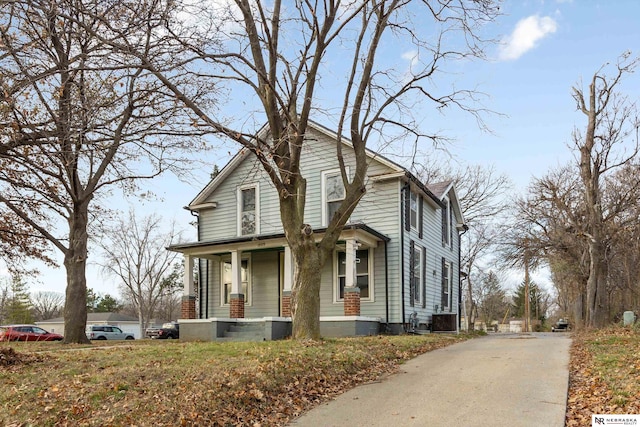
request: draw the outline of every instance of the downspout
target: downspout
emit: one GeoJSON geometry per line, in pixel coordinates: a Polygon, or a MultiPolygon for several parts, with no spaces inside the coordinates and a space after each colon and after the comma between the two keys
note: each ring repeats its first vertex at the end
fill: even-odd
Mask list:
{"type": "MultiPolygon", "coordinates": [[[[203,271],[202,264],[200,259],[198,259],[198,288],[199,310],[200,318],[202,318],[203,308],[203,271]]],[[[201,239],[200,223],[200,219],[199,215],[197,211],[189,210],[192,216],[196,217],[197,238],[199,242],[201,239]]],[[[208,318],[208,284],[207,282],[206,291],[206,297],[204,306],[205,308],[205,317],[203,318],[208,318]]],[[[207,275],[208,273],[208,259],[207,262],[207,275]]],[[[208,276],[207,279],[208,282],[208,276]]]]}
{"type": "Polygon", "coordinates": [[[405,292],[404,255],[404,233],[406,217],[405,212],[405,203],[407,203],[407,199],[406,194],[410,186],[408,181],[401,189],[401,218],[400,249],[401,285],[401,303],[402,325],[403,329],[405,325],[405,292]]]}
{"type": "Polygon", "coordinates": [[[388,241],[385,241],[384,245],[385,273],[385,316],[386,316],[385,320],[387,333],[389,329],[389,293],[388,270],[388,241]]]}
{"type": "Polygon", "coordinates": [[[463,229],[462,233],[458,233],[458,273],[459,279],[458,302],[458,332],[461,328],[461,315],[462,293],[462,280],[460,272],[461,270],[461,238],[470,228],[465,224],[463,224],[463,229]]]}

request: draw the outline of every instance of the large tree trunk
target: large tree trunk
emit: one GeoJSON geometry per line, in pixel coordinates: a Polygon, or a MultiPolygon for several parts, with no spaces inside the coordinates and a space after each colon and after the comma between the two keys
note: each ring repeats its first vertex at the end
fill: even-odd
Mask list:
{"type": "Polygon", "coordinates": [[[598,239],[594,238],[589,244],[590,264],[589,277],[587,283],[588,326],[598,328],[605,326],[607,319],[607,314],[605,297],[606,287],[606,278],[604,260],[604,252],[598,235],[598,239]]]}
{"type": "Polygon", "coordinates": [[[469,305],[469,310],[467,322],[467,327],[468,331],[473,331],[475,328],[475,323],[477,311],[477,307],[473,297],[472,286],[470,275],[467,275],[467,289],[469,305]]]}
{"type": "Polygon", "coordinates": [[[320,250],[313,245],[305,245],[291,252],[295,253],[294,260],[296,267],[292,292],[292,301],[291,311],[293,323],[292,337],[295,339],[312,339],[316,340],[320,338],[320,326],[319,322],[321,274],[323,265],[321,261],[320,250]]]}
{"type": "Polygon", "coordinates": [[[90,342],[86,335],[85,330],[87,319],[87,309],[86,305],[87,297],[86,274],[87,248],[88,237],[87,233],[88,217],[88,201],[82,204],[76,204],[69,220],[70,244],[64,258],[64,264],[67,274],[67,282],[64,315],[65,326],[63,343],[76,343],[85,344],[90,342]]]}

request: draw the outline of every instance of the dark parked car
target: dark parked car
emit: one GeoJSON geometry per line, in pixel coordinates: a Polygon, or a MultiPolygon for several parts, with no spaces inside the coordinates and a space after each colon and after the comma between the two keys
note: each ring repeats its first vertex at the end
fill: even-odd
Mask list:
{"type": "Polygon", "coordinates": [[[559,319],[553,327],[552,325],[551,331],[554,332],[559,332],[568,331],[570,330],[570,326],[568,321],[563,319],[559,319]]]}
{"type": "Polygon", "coordinates": [[[158,339],[179,339],[179,324],[176,322],[169,322],[164,324],[163,324],[161,328],[151,336],[151,338],[158,339]]]}
{"type": "Polygon", "coordinates": [[[49,332],[35,325],[8,325],[6,326],[0,326],[0,341],[59,341],[63,340],[63,336],[59,334],[49,332]]]}

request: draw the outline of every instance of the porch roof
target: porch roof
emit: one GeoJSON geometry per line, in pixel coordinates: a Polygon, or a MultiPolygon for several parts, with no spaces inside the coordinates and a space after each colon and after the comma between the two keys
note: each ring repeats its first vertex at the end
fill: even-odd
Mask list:
{"type": "MultiPolygon", "coordinates": [[[[286,245],[285,233],[276,233],[272,234],[266,234],[234,237],[207,241],[192,242],[173,245],[166,248],[169,250],[190,255],[199,255],[207,253],[216,252],[221,253],[232,249],[251,250],[281,247],[286,245]]],[[[365,243],[371,246],[376,246],[379,241],[389,242],[390,238],[384,234],[379,232],[365,224],[359,223],[345,225],[341,233],[340,240],[352,237],[365,243]]],[[[318,239],[326,231],[326,227],[313,230],[318,239]]]]}

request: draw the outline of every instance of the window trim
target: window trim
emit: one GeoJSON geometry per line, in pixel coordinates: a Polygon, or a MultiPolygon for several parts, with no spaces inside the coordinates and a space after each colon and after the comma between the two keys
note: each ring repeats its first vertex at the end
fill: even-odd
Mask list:
{"type": "Polygon", "coordinates": [[[424,299],[424,284],[426,279],[425,274],[425,249],[412,240],[411,242],[412,258],[410,255],[410,269],[409,271],[410,287],[413,287],[413,298],[411,299],[412,292],[410,288],[410,296],[411,302],[410,306],[419,306],[423,305],[424,299]],[[417,258],[419,262],[417,266],[418,276],[418,283],[415,285],[413,281],[414,277],[414,260],[417,258]],[[419,298],[415,298],[417,294],[419,298]]]}
{"type": "Polygon", "coordinates": [[[446,305],[442,304],[441,311],[451,311],[453,305],[452,302],[452,286],[453,276],[452,267],[453,269],[452,263],[443,259],[442,267],[442,279],[441,300],[444,299],[444,295],[447,294],[446,305]],[[445,279],[447,283],[445,294],[445,279]],[[445,276],[445,269],[448,272],[445,276]]]}
{"type": "MultiPolygon", "coordinates": [[[[360,302],[375,302],[374,281],[374,267],[373,269],[374,261],[373,259],[374,255],[374,248],[370,247],[370,248],[359,249],[358,251],[368,251],[368,264],[367,272],[368,278],[369,296],[365,298],[361,297],[360,302]]],[[[340,282],[338,272],[338,253],[346,253],[346,250],[334,250],[333,257],[333,303],[344,303],[344,298],[340,298],[340,282]]]]}
{"type": "Polygon", "coordinates": [[[249,236],[256,235],[260,234],[260,188],[259,183],[251,183],[253,184],[248,184],[237,187],[237,236],[249,236]],[[254,217],[255,225],[255,229],[254,233],[243,234],[242,225],[242,216],[243,212],[242,199],[242,192],[249,189],[255,189],[255,213],[254,217]]]}
{"type": "Polygon", "coordinates": [[[417,192],[411,191],[409,193],[409,222],[411,230],[418,230],[420,220],[419,219],[420,210],[419,208],[420,198],[417,192]],[[415,225],[413,222],[413,213],[415,212],[415,225]],[[413,210],[414,206],[413,201],[415,196],[415,211],[413,210]]]}
{"type": "MultiPolygon", "coordinates": [[[[321,220],[322,226],[328,226],[329,222],[328,213],[328,202],[326,193],[327,189],[326,182],[327,178],[337,175],[341,179],[341,169],[337,168],[339,169],[334,169],[322,171],[321,174],[321,220]]],[[[350,171],[348,165],[345,170],[347,177],[349,177],[350,171]]],[[[344,196],[343,198],[339,200],[344,200],[344,196]]]]}
{"type": "Polygon", "coordinates": [[[446,205],[442,212],[442,243],[443,247],[452,247],[453,243],[452,234],[452,212],[451,201],[446,196],[443,201],[446,205]]]}
{"type": "MultiPolygon", "coordinates": [[[[252,306],[252,263],[251,256],[248,252],[247,254],[242,254],[241,261],[247,261],[247,290],[245,295],[244,293],[245,301],[245,306],[252,306]]],[[[220,292],[220,307],[230,307],[230,303],[226,303],[224,299],[224,289],[225,285],[224,278],[224,267],[225,263],[231,263],[231,255],[220,256],[219,268],[220,272],[219,286],[220,292]]]]}

